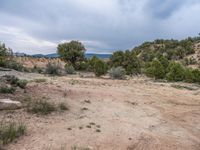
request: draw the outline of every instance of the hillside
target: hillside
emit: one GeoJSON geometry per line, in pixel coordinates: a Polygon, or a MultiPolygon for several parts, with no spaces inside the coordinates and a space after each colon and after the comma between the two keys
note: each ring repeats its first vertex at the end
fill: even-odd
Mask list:
{"type": "Polygon", "coordinates": [[[133,51],[135,51],[140,59],[141,60],[145,62],[149,62],[153,60],[154,58],[158,58],[162,56],[166,57],[168,60],[179,61],[184,65],[189,66],[194,68],[198,68],[200,64],[200,37],[196,37],[192,38],[188,38],[183,40],[167,40],[159,39],[155,40],[152,42],[146,42],[134,48],[133,51]]]}
{"type": "Polygon", "coordinates": [[[25,56],[21,57],[17,56],[19,57],[14,57],[14,60],[19,63],[23,65],[24,67],[28,68],[32,68],[36,67],[41,68],[46,68],[46,65],[49,63],[53,63],[60,64],[62,68],[64,68],[65,62],[63,61],[59,58],[53,58],[39,57],[35,57],[25,56]]]}

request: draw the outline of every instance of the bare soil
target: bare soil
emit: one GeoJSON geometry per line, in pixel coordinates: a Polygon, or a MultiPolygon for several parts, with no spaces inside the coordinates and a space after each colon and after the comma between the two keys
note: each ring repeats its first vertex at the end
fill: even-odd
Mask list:
{"type": "Polygon", "coordinates": [[[29,96],[33,100],[44,98],[56,104],[64,102],[69,106],[70,110],[63,112],[58,111],[46,116],[34,115],[26,112],[26,108],[14,111],[0,111],[0,118],[19,120],[24,121],[27,125],[27,134],[5,147],[9,150],[60,150],[64,148],[70,150],[74,146],[88,148],[95,150],[200,150],[200,87],[192,84],[176,83],[164,83],[158,82],[142,77],[136,77],[126,80],[113,80],[106,78],[95,78],[91,76],[83,75],[76,75],[61,77],[50,77],[36,74],[20,73],[15,73],[16,76],[32,80],[39,78],[44,78],[48,80],[42,83],[30,82],[25,91],[17,90],[16,95],[0,95],[0,98],[8,98],[23,101],[29,96]],[[175,88],[174,84],[178,85],[185,88],[175,88]]]}

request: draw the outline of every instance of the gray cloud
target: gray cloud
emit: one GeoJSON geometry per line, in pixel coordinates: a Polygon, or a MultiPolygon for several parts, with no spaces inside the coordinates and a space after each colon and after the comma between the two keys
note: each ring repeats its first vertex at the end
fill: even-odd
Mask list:
{"type": "Polygon", "coordinates": [[[0,0],[0,16],[1,20],[0,25],[0,41],[3,41],[15,51],[30,53],[46,53],[55,52],[57,44],[63,41],[78,40],[82,41],[86,46],[89,52],[99,52],[97,53],[112,52],[121,49],[128,49],[139,44],[144,41],[151,40],[158,38],[182,38],[189,36],[197,35],[199,31],[198,26],[200,23],[200,19],[197,14],[200,14],[200,2],[197,0],[139,0],[102,0],[100,1],[88,0],[30,0],[0,0]]]}

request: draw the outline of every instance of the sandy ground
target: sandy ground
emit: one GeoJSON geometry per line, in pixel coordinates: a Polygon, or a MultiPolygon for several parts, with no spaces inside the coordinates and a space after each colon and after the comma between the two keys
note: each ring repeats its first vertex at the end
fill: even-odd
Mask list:
{"type": "Polygon", "coordinates": [[[56,112],[46,116],[39,116],[27,113],[24,109],[13,111],[1,111],[0,116],[9,119],[11,118],[25,121],[28,127],[26,135],[5,147],[9,150],[59,150],[63,149],[70,150],[74,146],[85,148],[89,148],[93,150],[200,150],[200,87],[189,84],[185,85],[193,88],[189,90],[188,88],[178,89],[171,86],[171,84],[179,84],[177,83],[161,83],[140,77],[127,80],[114,80],[98,78],[84,78],[79,76],[55,77],[50,77],[34,74],[19,74],[18,72],[17,76],[31,80],[37,78],[46,78],[48,82],[40,83],[30,82],[25,92],[26,93],[18,92],[14,95],[0,95],[0,98],[8,97],[12,99],[22,100],[26,96],[32,97],[32,99],[37,99],[46,97],[50,101],[56,103],[65,102],[69,106],[70,110],[65,112],[56,112]]]}

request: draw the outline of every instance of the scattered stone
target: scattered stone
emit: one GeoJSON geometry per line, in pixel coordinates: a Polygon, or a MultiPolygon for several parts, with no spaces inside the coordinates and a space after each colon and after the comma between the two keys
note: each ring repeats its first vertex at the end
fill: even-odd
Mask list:
{"type": "Polygon", "coordinates": [[[93,122],[91,122],[90,125],[95,125],[95,123],[93,122]]]}
{"type": "Polygon", "coordinates": [[[91,126],[89,125],[85,126],[88,128],[91,128],[91,126]]]}
{"type": "Polygon", "coordinates": [[[22,106],[21,102],[17,101],[13,101],[9,99],[0,99],[0,110],[13,110],[22,108],[22,106]]]}
{"type": "Polygon", "coordinates": [[[101,126],[100,125],[96,125],[97,128],[101,128],[101,126]]]}
{"type": "Polygon", "coordinates": [[[101,130],[99,129],[97,129],[96,132],[101,132],[101,130]]]}
{"type": "Polygon", "coordinates": [[[87,111],[88,109],[89,108],[84,108],[86,107],[82,108],[83,111],[87,111]]]}
{"type": "Polygon", "coordinates": [[[90,104],[92,102],[90,100],[86,100],[83,102],[90,104]]]}

